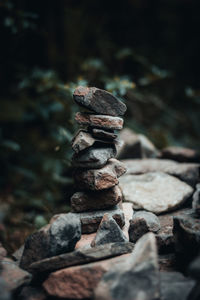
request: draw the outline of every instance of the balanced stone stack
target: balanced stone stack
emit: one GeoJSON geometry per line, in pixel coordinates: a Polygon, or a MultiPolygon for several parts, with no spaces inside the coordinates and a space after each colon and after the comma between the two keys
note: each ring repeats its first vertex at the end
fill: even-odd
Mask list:
{"type": "Polygon", "coordinates": [[[76,121],[80,126],[79,130],[72,141],[72,148],[74,151],[72,161],[74,168],[74,179],[77,192],[71,198],[71,204],[73,212],[79,214],[82,226],[82,233],[90,233],[96,231],[104,214],[109,213],[116,221],[121,228],[124,224],[124,215],[120,203],[122,200],[122,194],[118,184],[118,178],[126,172],[125,166],[115,158],[120,143],[117,137],[117,131],[123,128],[123,120],[120,116],[124,115],[126,109],[126,105],[114,96],[108,92],[94,87],[78,87],[75,91],[73,96],[76,103],[83,108],[83,112],[78,112],[75,117],[76,121]]]}

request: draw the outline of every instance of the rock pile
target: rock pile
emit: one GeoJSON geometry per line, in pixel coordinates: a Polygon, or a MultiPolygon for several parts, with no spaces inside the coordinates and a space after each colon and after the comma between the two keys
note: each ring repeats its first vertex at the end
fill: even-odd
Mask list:
{"type": "Polygon", "coordinates": [[[75,117],[76,122],[80,125],[80,129],[72,140],[72,148],[74,151],[72,161],[74,168],[74,176],[75,186],[78,191],[71,197],[71,204],[73,212],[79,214],[82,225],[82,233],[90,233],[96,231],[104,214],[108,213],[111,218],[112,216],[121,228],[124,224],[124,215],[120,207],[120,203],[122,200],[122,193],[118,185],[118,178],[126,172],[125,166],[115,158],[119,144],[116,131],[122,129],[124,120],[120,117],[125,113],[126,109],[125,104],[108,92],[97,88],[78,87],[74,92],[73,96],[76,103],[80,106],[84,108],[85,112],[78,112],[75,117]]]}

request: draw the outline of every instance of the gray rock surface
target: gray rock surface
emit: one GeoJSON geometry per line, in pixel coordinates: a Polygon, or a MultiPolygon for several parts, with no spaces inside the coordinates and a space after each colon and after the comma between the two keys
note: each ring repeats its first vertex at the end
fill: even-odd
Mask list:
{"type": "Polygon", "coordinates": [[[147,159],[129,159],[123,160],[124,163],[127,168],[127,174],[131,174],[133,175],[138,174],[142,174],[150,172],[162,172],[174,176],[187,183],[193,186],[199,181],[199,176],[200,164],[190,163],[179,163],[171,160],[163,159],[149,158],[145,158],[147,159]]]}
{"type": "Polygon", "coordinates": [[[96,232],[103,217],[105,213],[107,213],[114,218],[117,223],[121,228],[124,226],[125,222],[124,214],[123,211],[119,205],[119,204],[113,208],[109,210],[103,210],[88,212],[77,213],[77,215],[79,215],[81,222],[82,229],[82,233],[91,233],[96,232]]]}
{"type": "Polygon", "coordinates": [[[115,186],[109,189],[100,191],[96,191],[76,192],[71,198],[71,205],[73,212],[81,212],[97,210],[107,209],[111,208],[116,205],[121,201],[122,201],[122,194],[121,190],[118,185],[115,186]]]}
{"type": "Polygon", "coordinates": [[[80,189],[95,190],[99,190],[111,188],[119,183],[118,178],[123,175],[126,171],[126,169],[124,165],[119,161],[115,159],[109,159],[107,164],[103,167],[100,169],[78,170],[74,172],[74,176],[75,182],[78,188],[80,189]]]}
{"type": "Polygon", "coordinates": [[[193,195],[193,197],[192,206],[197,215],[200,215],[200,184],[197,184],[196,187],[196,189],[193,195]]]}
{"type": "Polygon", "coordinates": [[[120,185],[124,197],[124,201],[133,203],[133,208],[138,210],[141,209],[147,210],[152,212],[158,214],[172,210],[178,207],[182,204],[191,196],[193,191],[192,187],[176,178],[167,174],[159,172],[154,172],[145,174],[137,175],[124,175],[120,180],[120,185]]]}
{"type": "Polygon", "coordinates": [[[66,213],[68,214],[60,214],[51,225],[49,231],[49,256],[53,256],[61,254],[67,252],[73,251],[78,240],[80,240],[81,236],[81,225],[79,217],[75,214],[71,213],[66,213]]]}
{"type": "Polygon", "coordinates": [[[79,130],[75,136],[72,141],[72,149],[77,153],[91,146],[95,143],[96,139],[91,136],[91,134],[86,131],[82,130],[79,130]]]}
{"type": "Polygon", "coordinates": [[[3,300],[11,300],[11,292],[7,289],[7,285],[6,284],[2,277],[0,277],[0,285],[1,297],[0,299],[3,300]]]}
{"type": "Polygon", "coordinates": [[[91,87],[91,88],[79,86],[75,90],[73,95],[74,99],[77,104],[95,112],[101,114],[109,115],[113,116],[124,115],[124,114],[126,110],[126,105],[114,96],[108,92],[94,87],[91,87]]]}
{"type": "Polygon", "coordinates": [[[116,151],[115,147],[111,147],[97,148],[89,147],[91,148],[88,148],[82,152],[78,154],[74,154],[72,160],[74,166],[77,167],[91,169],[101,168],[106,165],[107,161],[111,158],[114,158],[116,153],[116,151]]]}
{"type": "Polygon", "coordinates": [[[109,271],[103,276],[95,291],[95,300],[121,300],[121,299],[125,300],[136,299],[140,300],[144,299],[147,300],[151,300],[160,299],[160,294],[158,264],[157,254],[156,247],[156,241],[153,233],[147,233],[137,242],[133,251],[126,261],[120,264],[116,265],[109,271]]]}
{"type": "Polygon", "coordinates": [[[93,115],[93,114],[77,112],[75,118],[75,119],[79,125],[84,126],[88,126],[92,127],[97,128],[108,130],[121,130],[123,126],[123,119],[118,117],[109,116],[101,115],[93,115]]]}
{"type": "Polygon", "coordinates": [[[103,217],[100,224],[95,237],[91,244],[92,247],[109,243],[122,242],[128,242],[128,240],[119,226],[114,219],[110,215],[106,213],[103,217]]]}
{"type": "Polygon", "coordinates": [[[81,264],[85,264],[91,262],[97,261],[116,256],[132,252],[133,248],[133,243],[122,243],[109,243],[105,245],[102,245],[91,248],[81,248],[72,252],[63,254],[42,260],[34,263],[30,265],[29,270],[34,273],[46,272],[50,272],[64,268],[81,264]]]}
{"type": "Polygon", "coordinates": [[[130,220],[129,233],[129,240],[134,243],[146,233],[149,232],[154,232],[154,233],[158,232],[161,226],[158,218],[156,215],[150,212],[144,211],[139,211],[134,213],[132,219],[130,220]]]}

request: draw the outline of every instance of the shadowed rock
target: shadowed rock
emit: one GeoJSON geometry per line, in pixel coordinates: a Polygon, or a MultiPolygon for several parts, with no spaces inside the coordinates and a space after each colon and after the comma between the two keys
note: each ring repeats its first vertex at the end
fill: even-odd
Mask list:
{"type": "Polygon", "coordinates": [[[108,92],[94,87],[91,87],[91,88],[79,86],[75,90],[73,95],[74,99],[77,104],[95,112],[101,114],[109,115],[113,116],[124,115],[124,114],[126,110],[126,105],[114,96],[108,92]]]}
{"type": "Polygon", "coordinates": [[[161,157],[163,158],[170,159],[180,162],[200,162],[200,155],[196,150],[188,148],[178,147],[171,146],[163,149],[162,149],[161,153],[161,157]]]}
{"type": "Polygon", "coordinates": [[[115,132],[111,130],[109,131],[108,131],[101,129],[95,128],[91,128],[92,135],[96,138],[101,138],[107,140],[113,140],[117,138],[117,134],[113,133],[115,132]]]}
{"type": "Polygon", "coordinates": [[[197,184],[196,186],[196,190],[194,194],[193,195],[193,199],[192,206],[197,215],[200,215],[200,184],[197,184]]]}
{"type": "Polygon", "coordinates": [[[73,211],[76,212],[80,212],[98,210],[107,209],[111,208],[117,204],[121,201],[122,201],[122,193],[119,187],[117,185],[112,188],[106,190],[98,191],[92,192],[94,191],[80,192],[76,192],[71,198],[71,206],[73,211]]]}

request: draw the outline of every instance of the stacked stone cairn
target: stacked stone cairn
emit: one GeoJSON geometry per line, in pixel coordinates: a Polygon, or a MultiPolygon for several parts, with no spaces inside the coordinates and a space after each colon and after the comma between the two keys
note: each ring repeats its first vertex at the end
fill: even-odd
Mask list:
{"type": "Polygon", "coordinates": [[[118,225],[122,228],[124,224],[124,215],[121,207],[122,197],[122,193],[118,184],[118,178],[126,172],[126,169],[122,163],[115,158],[120,142],[117,138],[117,131],[121,130],[123,126],[123,119],[120,117],[124,115],[127,106],[117,98],[107,91],[92,87],[83,87],[79,86],[74,92],[73,97],[76,103],[82,108],[81,112],[76,113],[75,120],[80,126],[79,130],[72,141],[72,148],[74,152],[72,159],[72,163],[74,168],[74,175],[75,187],[77,191],[71,198],[71,203],[72,211],[80,216],[82,228],[82,233],[89,233],[96,232],[105,213],[116,221],[118,225]]]}

